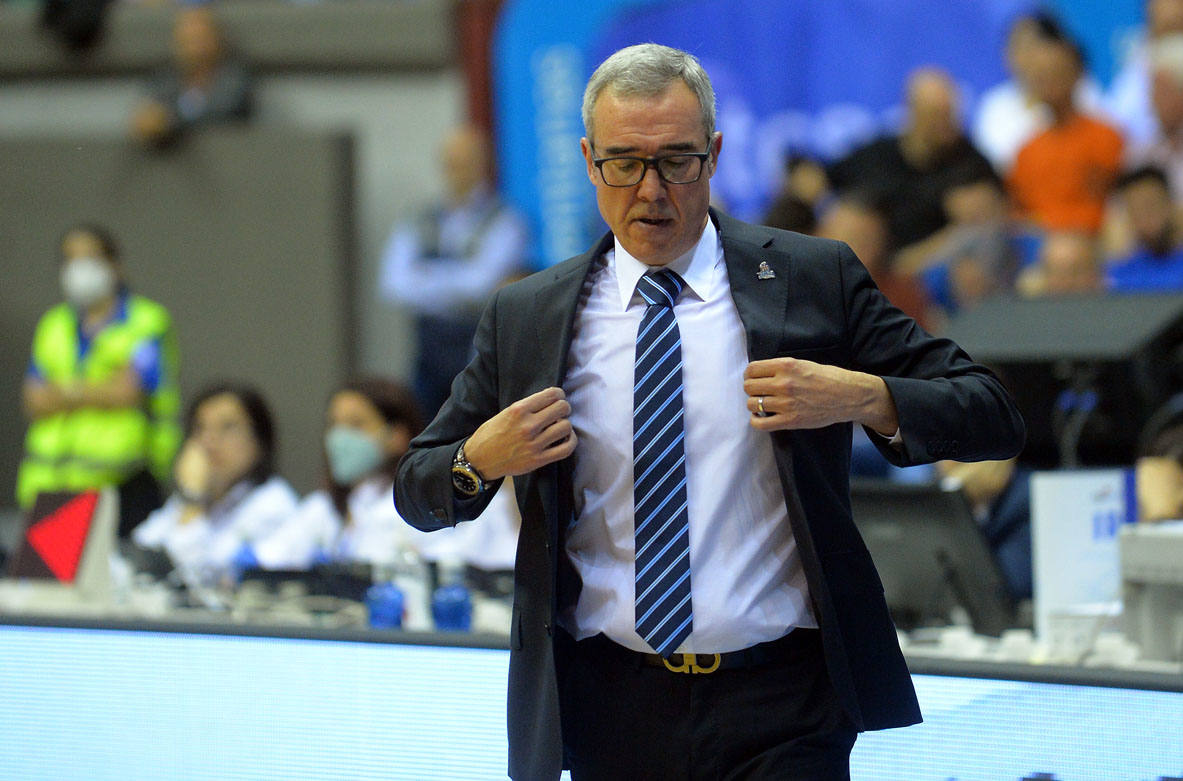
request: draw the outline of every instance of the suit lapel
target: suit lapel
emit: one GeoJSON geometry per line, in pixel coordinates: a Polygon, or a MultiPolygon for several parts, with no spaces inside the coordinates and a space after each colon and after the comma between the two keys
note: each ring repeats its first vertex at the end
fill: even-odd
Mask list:
{"type": "Polygon", "coordinates": [[[561,386],[567,367],[567,359],[573,336],[573,324],[581,290],[590,268],[612,245],[612,236],[609,232],[588,252],[554,268],[552,281],[536,294],[531,316],[534,322],[535,342],[539,347],[539,360],[542,373],[549,385],[561,386]]]}
{"type": "MultiPolygon", "coordinates": [[[[612,246],[613,234],[609,233],[588,252],[554,268],[552,279],[537,292],[530,315],[533,319],[535,343],[539,351],[539,385],[533,392],[549,386],[561,386],[566,372],[568,355],[573,337],[574,320],[584,282],[592,266],[612,246]]],[[[573,502],[569,494],[572,486],[570,458],[561,462],[550,464],[525,477],[524,490],[537,490],[548,526],[552,557],[562,548],[562,528],[570,520],[573,502]],[[561,496],[560,487],[565,491],[561,496]]]]}
{"type": "Polygon", "coordinates": [[[724,251],[724,259],[733,298],[746,334],[749,359],[760,360],[775,357],[784,331],[789,297],[789,269],[782,266],[776,267],[768,266],[761,249],[766,249],[772,242],[774,236],[711,210],[711,214],[718,228],[724,251]]]}
{"type": "MultiPolygon", "coordinates": [[[[768,270],[774,275],[761,274],[761,261],[768,262],[774,254],[761,252],[771,245],[774,235],[770,232],[711,211],[719,229],[731,292],[746,333],[750,360],[762,360],[776,357],[787,326],[791,269],[783,262],[769,263],[768,270]]],[[[793,431],[775,431],[771,435],[791,527],[803,554],[804,565],[812,587],[821,582],[806,516],[796,489],[793,447],[798,433],[793,431]]]]}

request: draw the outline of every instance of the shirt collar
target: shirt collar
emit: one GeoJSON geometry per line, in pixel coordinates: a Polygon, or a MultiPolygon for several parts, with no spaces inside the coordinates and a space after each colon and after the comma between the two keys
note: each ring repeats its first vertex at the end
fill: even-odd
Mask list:
{"type": "MultiPolygon", "coordinates": [[[[682,296],[691,295],[701,300],[708,300],[718,281],[718,272],[722,259],[721,245],[713,221],[708,218],[704,229],[697,243],[686,253],[665,266],[678,273],[685,283],[682,296]]],[[[642,300],[636,290],[640,277],[653,268],[634,258],[623,248],[618,239],[614,239],[614,250],[609,252],[608,264],[614,266],[622,310],[626,310],[634,298],[642,300]]]]}

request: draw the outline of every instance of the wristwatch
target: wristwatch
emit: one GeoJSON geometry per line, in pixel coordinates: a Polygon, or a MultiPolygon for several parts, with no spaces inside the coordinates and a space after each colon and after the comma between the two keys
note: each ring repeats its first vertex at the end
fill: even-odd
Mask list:
{"type": "Polygon", "coordinates": [[[451,469],[452,483],[456,492],[466,498],[475,498],[487,488],[487,484],[481,475],[469,462],[465,456],[464,449],[464,443],[462,442],[455,454],[451,469]]]}

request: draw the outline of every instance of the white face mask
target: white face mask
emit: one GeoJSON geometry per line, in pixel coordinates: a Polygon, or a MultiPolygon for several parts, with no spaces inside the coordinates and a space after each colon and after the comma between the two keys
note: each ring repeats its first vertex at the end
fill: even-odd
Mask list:
{"type": "Polygon", "coordinates": [[[76,308],[85,310],[113,294],[116,290],[117,278],[114,270],[108,262],[94,257],[79,257],[68,260],[61,268],[60,281],[65,299],[76,308]]]}
{"type": "Polygon", "coordinates": [[[330,471],[334,480],[340,485],[354,485],[380,466],[385,456],[380,443],[373,437],[361,431],[345,426],[338,425],[333,427],[326,433],[325,444],[330,471]]]}

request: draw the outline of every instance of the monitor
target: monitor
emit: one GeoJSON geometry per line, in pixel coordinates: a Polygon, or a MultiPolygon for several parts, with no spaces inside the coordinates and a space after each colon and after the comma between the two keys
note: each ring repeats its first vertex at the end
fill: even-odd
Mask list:
{"type": "Polygon", "coordinates": [[[1016,623],[1016,606],[997,563],[963,493],[958,489],[947,489],[938,484],[902,484],[870,479],[852,481],[851,496],[854,519],[870,552],[883,583],[888,606],[898,628],[906,630],[949,623],[957,607],[965,610],[976,633],[996,636],[1016,623]]]}
{"type": "Polygon", "coordinates": [[[1027,425],[1027,441],[1021,460],[1038,468],[1129,465],[1136,457],[1140,430],[1154,411],[1179,388],[1183,373],[1179,350],[1183,342],[1183,294],[1109,294],[1039,298],[996,297],[958,315],[950,322],[947,335],[976,360],[996,370],[1013,395],[1027,425]]]}

